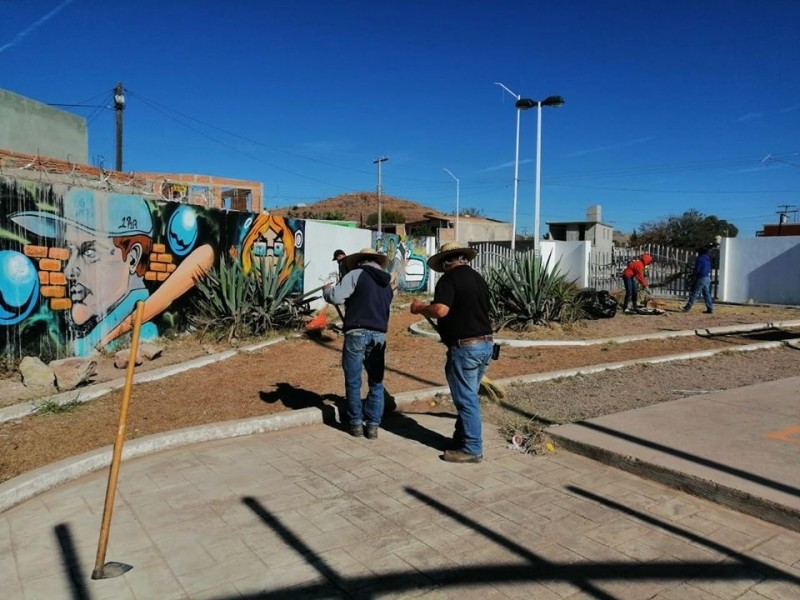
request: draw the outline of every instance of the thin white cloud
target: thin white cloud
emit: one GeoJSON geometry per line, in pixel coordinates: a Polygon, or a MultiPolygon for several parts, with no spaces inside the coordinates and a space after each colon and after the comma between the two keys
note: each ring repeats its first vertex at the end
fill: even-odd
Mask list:
{"type": "Polygon", "coordinates": [[[750,112],[752,113],[747,113],[743,115],[736,119],[736,122],[740,123],[754,120],[759,119],[763,117],[763,113],[759,112],[750,112]]]}
{"type": "Polygon", "coordinates": [[[0,47],[0,53],[19,44],[27,36],[52,18],[65,7],[73,2],[73,0],[65,0],[46,15],[19,33],[9,42],[1,46],[0,47]]]}
{"type": "Polygon", "coordinates": [[[603,152],[646,143],[652,139],[652,137],[643,137],[618,143],[582,150],[566,156],[571,157],[576,157],[594,153],[603,152]]]}
{"type": "MultiPolygon", "coordinates": [[[[514,167],[514,161],[508,161],[495,166],[488,167],[478,171],[480,173],[492,172],[514,167]]],[[[530,163],[534,161],[531,158],[518,161],[520,165],[530,163]]]]}
{"type": "Polygon", "coordinates": [[[777,112],[780,114],[788,113],[800,109],[800,104],[795,104],[778,110],[777,112]]]}

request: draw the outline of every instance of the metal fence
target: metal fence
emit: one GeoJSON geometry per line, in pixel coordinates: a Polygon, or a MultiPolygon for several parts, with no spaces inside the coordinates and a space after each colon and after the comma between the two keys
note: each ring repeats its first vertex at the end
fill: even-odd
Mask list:
{"type": "MultiPolygon", "coordinates": [[[[635,258],[646,252],[653,256],[653,261],[647,270],[647,278],[653,292],[659,295],[678,297],[686,297],[692,292],[692,274],[696,255],[694,251],[659,245],[644,245],[639,247],[623,248],[613,248],[611,252],[602,253],[594,250],[590,253],[589,266],[589,286],[599,290],[615,290],[623,287],[621,276],[628,263],[635,258]]],[[[478,254],[472,263],[473,268],[484,274],[490,269],[500,264],[510,262],[523,255],[534,251],[532,244],[522,244],[513,252],[508,243],[479,242],[481,243],[470,243],[470,247],[477,249],[478,254]]],[[[717,298],[719,255],[717,248],[710,251],[712,262],[712,295],[717,298]]]]}
{"type": "MultiPolygon", "coordinates": [[[[622,273],[629,262],[646,252],[653,256],[653,261],[647,269],[647,279],[653,292],[659,295],[685,297],[691,293],[693,281],[692,275],[696,255],[694,251],[658,245],[644,245],[639,247],[623,248],[613,248],[610,253],[592,252],[590,256],[589,273],[590,286],[599,289],[613,290],[622,287],[622,273]]],[[[719,256],[716,248],[710,251],[712,262],[712,295],[717,297],[719,256]]]]}
{"type": "Polygon", "coordinates": [[[469,246],[477,250],[478,254],[471,264],[474,269],[483,274],[492,268],[506,263],[513,262],[515,259],[534,252],[532,244],[529,249],[525,249],[524,245],[522,249],[512,250],[510,246],[488,242],[480,242],[478,243],[470,243],[469,246]]]}

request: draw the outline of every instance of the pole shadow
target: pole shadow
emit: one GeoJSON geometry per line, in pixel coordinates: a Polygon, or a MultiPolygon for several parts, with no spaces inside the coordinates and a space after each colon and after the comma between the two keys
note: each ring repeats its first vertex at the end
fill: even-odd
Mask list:
{"type": "Polygon", "coordinates": [[[738,477],[793,496],[800,496],[800,490],[790,485],[777,481],[734,467],[706,458],[630,434],[588,421],[575,422],[576,425],[604,433],[641,446],[652,449],[704,466],[738,477]]]}
{"type": "MultiPolygon", "coordinates": [[[[530,549],[454,510],[427,494],[410,487],[404,488],[407,493],[451,519],[471,529],[490,542],[502,547],[523,559],[524,563],[479,564],[445,568],[388,572],[358,577],[343,577],[297,535],[286,526],[254,497],[246,497],[241,500],[265,525],[274,531],[319,573],[323,581],[236,596],[248,600],[269,600],[287,598],[351,598],[359,600],[373,600],[387,593],[435,591],[453,587],[532,582],[567,582],[581,589],[585,596],[601,600],[614,600],[614,596],[598,586],[605,582],[654,581],[666,580],[683,581],[747,581],[760,578],[800,585],[800,579],[792,574],[654,517],[574,486],[566,486],[569,492],[598,503],[662,530],[727,556],[733,560],[679,561],[673,559],[645,562],[631,561],[607,561],[559,563],[545,559],[530,549]]],[[[216,600],[234,600],[229,597],[221,597],[216,600]]]]}
{"type": "Polygon", "coordinates": [[[69,583],[72,600],[90,600],[91,596],[86,585],[87,578],[85,577],[81,567],[80,560],[75,547],[70,529],[67,524],[62,523],[55,526],[54,530],[60,549],[62,558],[62,562],[66,569],[66,574],[69,583]]]}

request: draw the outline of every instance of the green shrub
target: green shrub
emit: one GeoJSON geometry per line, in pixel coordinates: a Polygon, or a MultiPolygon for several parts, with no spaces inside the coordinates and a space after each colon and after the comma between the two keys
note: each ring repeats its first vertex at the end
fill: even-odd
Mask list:
{"type": "Polygon", "coordinates": [[[227,338],[230,343],[245,337],[257,337],[279,329],[298,329],[303,323],[303,317],[309,313],[308,303],[311,293],[293,297],[289,295],[295,280],[291,277],[281,283],[280,274],[285,264],[283,258],[277,266],[269,267],[261,257],[253,257],[253,268],[246,274],[239,260],[229,261],[222,255],[218,265],[196,281],[196,293],[192,299],[192,309],[188,320],[201,331],[201,337],[209,331],[218,332],[218,341],[227,338]]]}
{"type": "Polygon", "coordinates": [[[519,253],[516,260],[501,264],[489,270],[486,277],[490,292],[490,313],[495,331],[507,327],[516,330],[525,330],[536,325],[544,325],[554,320],[568,325],[578,320],[583,316],[580,304],[575,301],[576,287],[562,276],[557,265],[550,271],[549,260],[542,266],[540,257],[536,257],[533,252],[519,253]]]}

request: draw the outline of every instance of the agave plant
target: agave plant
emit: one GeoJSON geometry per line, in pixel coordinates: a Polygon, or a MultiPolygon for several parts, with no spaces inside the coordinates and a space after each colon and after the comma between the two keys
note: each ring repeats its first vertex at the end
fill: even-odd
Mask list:
{"type": "Polygon", "coordinates": [[[209,330],[222,331],[221,339],[227,336],[229,342],[236,337],[240,337],[245,316],[249,311],[247,293],[249,278],[244,272],[240,262],[236,261],[228,262],[224,256],[220,256],[219,264],[195,281],[197,293],[192,298],[192,312],[189,316],[189,321],[201,329],[201,337],[209,330]]]}
{"type": "Polygon", "coordinates": [[[250,288],[252,309],[247,318],[248,330],[256,336],[277,329],[292,329],[297,327],[301,322],[302,315],[308,312],[306,308],[308,301],[307,296],[314,292],[291,298],[290,293],[294,285],[295,272],[286,280],[281,283],[280,274],[284,269],[285,258],[281,259],[277,266],[270,267],[265,260],[254,257],[254,268],[251,274],[253,275],[250,288]]]}
{"type": "Polygon", "coordinates": [[[575,288],[560,272],[557,263],[551,271],[549,267],[550,257],[542,266],[541,259],[530,252],[519,255],[515,261],[500,264],[489,271],[486,278],[490,293],[490,314],[496,331],[505,327],[517,330],[523,330],[534,325],[545,325],[552,320],[570,324],[581,317],[581,311],[575,309],[575,288]]]}
{"type": "Polygon", "coordinates": [[[197,292],[192,300],[193,310],[189,318],[191,323],[201,329],[201,336],[210,330],[220,332],[219,340],[227,337],[229,342],[244,337],[259,336],[277,329],[294,329],[302,325],[302,317],[309,313],[308,304],[310,293],[294,297],[290,295],[296,276],[295,271],[287,280],[281,281],[280,274],[285,265],[283,260],[275,267],[259,257],[253,257],[253,269],[246,273],[239,261],[229,262],[223,255],[218,265],[201,278],[196,281],[197,292]]]}

